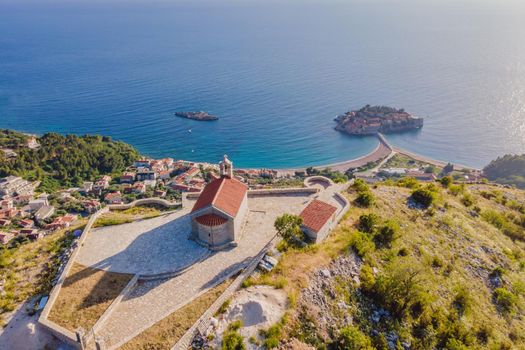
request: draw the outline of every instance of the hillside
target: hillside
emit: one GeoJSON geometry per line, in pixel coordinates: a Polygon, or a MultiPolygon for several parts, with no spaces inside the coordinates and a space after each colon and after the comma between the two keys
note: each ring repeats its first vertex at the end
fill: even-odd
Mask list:
{"type": "Polygon", "coordinates": [[[0,149],[8,149],[15,153],[7,159],[6,152],[0,151],[0,177],[11,175],[21,176],[29,180],[38,180],[42,182],[40,190],[51,192],[59,187],[80,185],[82,181],[91,180],[102,174],[109,174],[123,170],[139,157],[138,152],[131,146],[125,143],[113,140],[109,137],[86,135],[82,136],[70,135],[65,136],[54,133],[47,133],[35,140],[38,144],[30,146],[30,137],[24,134],[13,131],[0,129],[0,149]]]}
{"type": "MultiPolygon", "coordinates": [[[[283,321],[270,329],[266,341],[273,346],[279,343],[281,348],[378,349],[524,349],[525,343],[525,192],[486,185],[461,186],[452,184],[446,188],[440,184],[423,185],[411,180],[378,184],[369,190],[373,203],[369,208],[353,207],[327,240],[319,245],[287,251],[275,271],[251,280],[246,284],[269,284],[284,288],[289,295],[290,309],[283,321]],[[416,203],[411,195],[415,188],[422,188],[434,199],[428,210],[416,203]]],[[[357,189],[351,188],[347,196],[353,201],[358,197],[357,189]]]]}
{"type": "Polygon", "coordinates": [[[521,155],[507,155],[498,158],[487,165],[483,170],[485,175],[491,180],[503,184],[513,185],[521,189],[525,189],[525,154],[521,155]]]}

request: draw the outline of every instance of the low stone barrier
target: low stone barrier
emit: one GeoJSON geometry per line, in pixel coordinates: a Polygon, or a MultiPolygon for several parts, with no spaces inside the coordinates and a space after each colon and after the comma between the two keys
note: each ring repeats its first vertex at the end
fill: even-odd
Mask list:
{"type": "Polygon", "coordinates": [[[284,188],[268,189],[264,189],[248,190],[248,196],[274,195],[297,194],[314,194],[319,192],[319,189],[315,188],[305,188],[284,188]]]}
{"type": "Polygon", "coordinates": [[[136,206],[145,205],[160,205],[166,207],[177,207],[182,205],[182,202],[171,202],[161,198],[147,198],[143,199],[139,199],[129,203],[123,204],[115,204],[106,206],[111,210],[124,210],[129,209],[136,206]]]}

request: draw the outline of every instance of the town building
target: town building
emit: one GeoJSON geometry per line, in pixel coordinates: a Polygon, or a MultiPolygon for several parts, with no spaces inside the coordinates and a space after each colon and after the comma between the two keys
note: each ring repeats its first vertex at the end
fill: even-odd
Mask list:
{"type": "Polygon", "coordinates": [[[337,208],[325,202],[315,199],[313,199],[300,214],[303,221],[301,228],[307,237],[314,242],[320,242],[325,239],[328,234],[335,223],[337,208]]]}
{"type": "Polygon", "coordinates": [[[221,177],[207,184],[198,198],[191,212],[192,228],[191,238],[204,243],[212,249],[218,249],[227,245],[232,244],[237,241],[241,233],[242,226],[248,211],[248,196],[247,198],[248,186],[233,178],[233,164],[225,155],[223,159],[220,163],[221,177]]]}
{"type": "Polygon", "coordinates": [[[39,198],[37,199],[36,199],[29,201],[28,205],[30,209],[30,210],[35,212],[44,206],[48,206],[49,204],[47,198],[39,198]]]}
{"type": "Polygon", "coordinates": [[[119,191],[115,192],[106,194],[106,195],[104,199],[107,204],[120,204],[123,202],[121,193],[119,191]]]}
{"type": "Polygon", "coordinates": [[[13,176],[9,176],[0,180],[0,196],[9,196],[22,195],[26,194],[33,195],[35,186],[34,184],[19,177],[13,176]]]}
{"type": "Polygon", "coordinates": [[[0,243],[4,244],[2,245],[7,245],[15,236],[15,232],[11,231],[8,232],[0,231],[0,243]]]}
{"type": "Polygon", "coordinates": [[[135,181],[135,177],[137,175],[133,172],[124,172],[120,177],[120,183],[132,183],[135,181]]]}
{"type": "Polygon", "coordinates": [[[435,174],[431,173],[427,173],[419,171],[408,171],[406,174],[406,176],[414,178],[419,181],[428,182],[432,182],[436,180],[437,178],[435,174]]]}
{"type": "Polygon", "coordinates": [[[48,205],[44,205],[38,209],[34,215],[34,219],[39,223],[49,218],[54,214],[55,208],[52,206],[48,205]]]}

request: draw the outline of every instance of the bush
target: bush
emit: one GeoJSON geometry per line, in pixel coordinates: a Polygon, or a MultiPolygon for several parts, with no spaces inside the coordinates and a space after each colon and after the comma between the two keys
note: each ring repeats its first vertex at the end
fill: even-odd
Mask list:
{"type": "Polygon", "coordinates": [[[473,205],[475,201],[472,195],[468,193],[466,193],[461,200],[462,203],[467,207],[469,207],[473,205]]]}
{"type": "Polygon", "coordinates": [[[369,337],[362,332],[356,327],[351,325],[348,325],[341,329],[339,337],[334,347],[335,349],[346,350],[371,350],[373,349],[371,341],[369,337]]]}
{"type": "Polygon", "coordinates": [[[467,288],[463,286],[458,288],[454,297],[453,304],[454,307],[458,313],[459,317],[466,313],[468,312],[468,311],[471,307],[473,301],[467,288]]]}
{"type": "Polygon", "coordinates": [[[360,179],[356,179],[352,185],[352,188],[358,192],[365,192],[370,190],[369,187],[364,180],[360,179]]]}
{"type": "Polygon", "coordinates": [[[361,232],[356,232],[352,237],[351,246],[359,257],[364,257],[375,250],[375,246],[370,236],[361,232]]]}
{"type": "Polygon", "coordinates": [[[494,289],[494,299],[496,303],[501,309],[504,314],[512,314],[515,310],[518,299],[517,296],[508,290],[502,287],[494,289]]]}
{"type": "Polygon", "coordinates": [[[364,214],[359,217],[358,228],[360,231],[368,233],[372,233],[374,232],[377,225],[379,224],[380,220],[379,216],[375,214],[371,213],[369,214],[364,214]]]}
{"type": "Polygon", "coordinates": [[[376,278],[376,282],[371,293],[375,300],[399,319],[403,318],[409,311],[421,313],[427,308],[428,302],[428,296],[423,291],[421,276],[421,270],[412,262],[406,262],[402,264],[396,263],[390,264],[385,272],[376,278]]]}
{"type": "Polygon", "coordinates": [[[433,192],[427,189],[417,189],[412,192],[412,198],[415,202],[419,204],[425,208],[427,208],[433,203],[435,196],[433,192]]]}
{"type": "Polygon", "coordinates": [[[453,182],[453,180],[451,176],[444,176],[444,177],[440,179],[440,183],[441,183],[443,187],[448,188],[453,182]]]}
{"type": "Polygon", "coordinates": [[[368,208],[369,207],[374,204],[375,200],[375,199],[374,195],[369,191],[365,191],[367,192],[360,192],[357,197],[355,201],[356,204],[362,207],[368,208]]]}
{"type": "Polygon", "coordinates": [[[375,242],[380,246],[389,246],[397,236],[399,230],[399,226],[397,222],[393,220],[387,220],[381,227],[378,231],[374,237],[375,242]]]}
{"type": "Polygon", "coordinates": [[[376,281],[372,268],[368,265],[363,265],[360,272],[360,285],[363,290],[369,292],[373,290],[376,281]]]}
{"type": "Polygon", "coordinates": [[[246,348],[243,341],[243,337],[236,331],[233,331],[229,330],[224,333],[222,341],[222,347],[220,347],[224,350],[245,350],[246,348]]]}

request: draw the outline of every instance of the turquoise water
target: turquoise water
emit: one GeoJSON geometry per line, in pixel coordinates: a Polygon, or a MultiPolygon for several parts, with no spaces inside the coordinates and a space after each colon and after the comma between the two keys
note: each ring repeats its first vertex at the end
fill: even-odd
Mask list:
{"type": "Polygon", "coordinates": [[[388,137],[396,145],[434,158],[481,166],[502,153],[525,153],[525,3],[518,1],[411,2],[407,1],[220,1],[129,2],[125,1],[19,2],[0,0],[0,127],[38,133],[53,131],[65,133],[101,133],[133,144],[143,153],[156,157],[166,156],[203,161],[216,161],[226,152],[238,166],[278,168],[331,163],[361,156],[375,148],[377,139],[346,136],[333,130],[335,115],[366,104],[382,104],[400,107],[427,119],[423,130],[388,137]],[[172,113],[176,110],[204,110],[221,117],[220,121],[207,123],[175,118],[172,113]]]}

